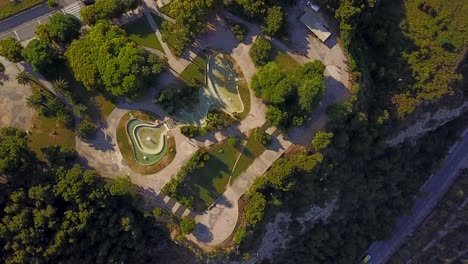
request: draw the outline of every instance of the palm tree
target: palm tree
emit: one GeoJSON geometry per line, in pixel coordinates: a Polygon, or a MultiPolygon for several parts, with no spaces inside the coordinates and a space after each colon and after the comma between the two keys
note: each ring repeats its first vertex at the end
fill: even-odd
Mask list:
{"type": "Polygon", "coordinates": [[[25,71],[21,71],[16,77],[17,82],[21,85],[28,85],[29,83],[32,79],[32,75],[29,73],[25,71]]]}
{"type": "Polygon", "coordinates": [[[34,91],[26,100],[26,102],[27,106],[33,109],[37,110],[41,108],[44,102],[44,99],[42,95],[38,92],[34,91]]]}
{"type": "Polygon", "coordinates": [[[58,92],[62,92],[67,88],[69,87],[69,83],[65,80],[63,78],[59,77],[59,78],[52,82],[52,85],[55,91],[58,92]]]}
{"type": "Polygon", "coordinates": [[[54,117],[56,121],[66,127],[70,127],[72,125],[73,121],[71,115],[64,111],[58,111],[54,117]]]}

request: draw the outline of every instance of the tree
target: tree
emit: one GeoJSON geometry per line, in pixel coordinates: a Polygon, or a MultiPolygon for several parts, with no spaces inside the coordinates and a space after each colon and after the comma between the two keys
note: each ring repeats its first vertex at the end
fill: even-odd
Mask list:
{"type": "Polygon", "coordinates": [[[84,139],[89,138],[92,134],[95,128],[95,126],[90,122],[86,120],[82,120],[78,126],[75,133],[79,138],[84,139]]]}
{"type": "Polygon", "coordinates": [[[4,57],[8,60],[15,63],[19,62],[23,60],[22,52],[23,48],[20,42],[17,40],[11,37],[9,37],[9,38],[1,40],[0,41],[0,56],[4,57]]]}
{"type": "Polygon", "coordinates": [[[264,211],[266,204],[266,200],[263,194],[255,191],[250,193],[249,192],[248,199],[246,200],[250,201],[245,205],[244,214],[247,226],[254,226],[262,219],[264,212],[264,211]]]}
{"type": "Polygon", "coordinates": [[[272,136],[264,131],[262,128],[255,128],[254,131],[253,136],[255,140],[265,146],[269,144],[271,142],[272,136]]]}
{"type": "Polygon", "coordinates": [[[23,85],[28,85],[29,83],[32,79],[33,78],[31,74],[26,71],[21,71],[23,72],[18,73],[16,77],[18,84],[23,85]]]}
{"type": "Polygon", "coordinates": [[[330,132],[330,133],[325,132],[321,131],[318,131],[312,141],[312,146],[313,146],[315,150],[320,150],[325,149],[331,142],[332,137],[333,139],[334,134],[330,132]]]}
{"type": "Polygon", "coordinates": [[[60,77],[52,82],[52,87],[54,88],[55,92],[61,92],[65,91],[65,89],[69,87],[69,85],[67,81],[61,77],[60,77]]]}
{"type": "Polygon", "coordinates": [[[244,13],[250,18],[256,18],[263,17],[266,11],[266,4],[265,0],[235,0],[236,3],[243,8],[244,13]]]}
{"type": "Polygon", "coordinates": [[[40,73],[46,73],[51,72],[55,69],[54,64],[58,59],[58,55],[57,51],[50,46],[50,44],[42,40],[34,39],[22,50],[22,55],[26,61],[32,66],[34,70],[40,73]]]}
{"type": "Polygon", "coordinates": [[[271,62],[260,68],[256,74],[252,78],[251,85],[256,95],[261,97],[266,103],[273,104],[281,104],[285,102],[292,94],[293,96],[294,89],[284,70],[275,62],[271,62]]]}
{"type": "Polygon", "coordinates": [[[325,91],[325,85],[323,80],[323,76],[319,75],[313,79],[306,79],[298,86],[297,91],[299,97],[298,102],[301,109],[307,112],[311,112],[319,103],[322,98],[325,91]]]}
{"type": "Polygon", "coordinates": [[[289,116],[287,112],[283,111],[278,108],[274,106],[268,106],[266,112],[266,119],[269,125],[274,126],[281,129],[281,128],[285,128],[288,126],[289,122],[289,116]]]}
{"type": "Polygon", "coordinates": [[[98,20],[106,20],[110,19],[115,18],[130,10],[134,8],[138,5],[139,1],[137,0],[98,0],[93,5],[89,5],[85,7],[80,11],[80,15],[84,23],[91,25],[95,24],[98,20]]]}
{"type": "Polygon", "coordinates": [[[37,110],[41,108],[44,103],[44,99],[41,93],[36,91],[32,91],[34,92],[26,99],[26,105],[30,108],[37,110]]]}
{"type": "Polygon", "coordinates": [[[82,82],[88,90],[104,89],[113,95],[118,96],[124,96],[130,99],[134,98],[140,94],[154,79],[154,77],[162,71],[166,65],[166,61],[149,54],[140,46],[127,38],[124,31],[118,27],[107,22],[99,22],[89,29],[89,33],[82,38],[73,42],[68,49],[65,54],[76,79],[82,82]]]}
{"type": "Polygon", "coordinates": [[[182,233],[182,234],[186,235],[191,233],[195,231],[196,227],[196,223],[195,220],[187,216],[188,217],[183,217],[181,221],[180,222],[180,226],[182,233]]]}
{"type": "Polygon", "coordinates": [[[249,54],[256,65],[259,66],[265,65],[269,60],[271,55],[272,47],[271,43],[263,37],[259,36],[255,41],[252,46],[249,52],[249,54]]]}
{"type": "Polygon", "coordinates": [[[36,167],[36,156],[30,149],[28,145],[28,137],[26,133],[13,127],[7,127],[0,129],[0,174],[5,175],[10,183],[14,185],[22,184],[26,177],[33,175],[36,167]]]}
{"type": "Polygon", "coordinates": [[[274,37],[278,37],[279,33],[281,33],[281,31],[285,22],[283,21],[284,19],[284,15],[281,7],[277,6],[275,6],[268,9],[267,16],[264,21],[262,27],[261,27],[263,32],[268,35],[274,37]]]}
{"type": "Polygon", "coordinates": [[[43,154],[50,163],[61,166],[67,165],[76,159],[77,155],[76,151],[72,148],[66,148],[62,146],[58,145],[48,145],[50,146],[45,146],[40,149],[43,154]]]}
{"type": "Polygon", "coordinates": [[[60,12],[56,13],[50,17],[49,23],[44,24],[40,24],[37,29],[36,33],[40,39],[48,42],[53,41],[61,43],[66,44],[70,42],[74,39],[78,37],[80,33],[81,25],[80,21],[74,16],[69,14],[64,14],[60,12]]]}

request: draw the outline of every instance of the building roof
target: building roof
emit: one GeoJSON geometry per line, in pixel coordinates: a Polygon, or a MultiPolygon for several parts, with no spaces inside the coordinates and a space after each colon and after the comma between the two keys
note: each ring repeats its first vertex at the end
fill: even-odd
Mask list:
{"type": "Polygon", "coordinates": [[[300,21],[308,27],[322,42],[324,42],[331,36],[331,32],[325,27],[323,22],[314,14],[313,15],[312,10],[306,9],[306,11],[304,14],[300,19],[300,21]]]}

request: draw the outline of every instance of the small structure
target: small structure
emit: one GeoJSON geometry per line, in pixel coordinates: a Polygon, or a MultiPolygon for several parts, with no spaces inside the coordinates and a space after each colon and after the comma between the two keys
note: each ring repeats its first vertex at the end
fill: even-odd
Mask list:
{"type": "Polygon", "coordinates": [[[307,8],[304,14],[300,19],[301,22],[305,25],[323,42],[324,42],[331,36],[331,32],[326,28],[325,23],[318,18],[313,12],[313,11],[308,8],[307,8]]]}

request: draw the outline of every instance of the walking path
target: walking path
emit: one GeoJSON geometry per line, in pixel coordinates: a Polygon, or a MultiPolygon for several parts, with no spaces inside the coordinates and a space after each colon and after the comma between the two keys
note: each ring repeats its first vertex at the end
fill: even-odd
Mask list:
{"type": "MultiPolygon", "coordinates": [[[[170,49],[164,41],[150,12],[157,12],[146,0],[147,7],[143,12],[161,43],[171,69],[160,76],[157,83],[151,88],[146,97],[136,102],[120,102],[109,116],[101,128],[98,136],[94,139],[84,142],[77,139],[77,150],[86,160],[89,165],[99,170],[101,174],[113,177],[124,175],[129,175],[134,183],[140,187],[142,193],[157,205],[167,208],[179,216],[187,216],[194,217],[198,224],[197,229],[189,238],[200,245],[217,245],[223,242],[232,234],[238,219],[238,200],[250,187],[256,178],[264,174],[267,170],[284,152],[288,147],[302,139],[304,134],[310,135],[310,131],[316,131],[324,126],[326,119],[325,109],[327,105],[345,100],[349,95],[347,88],[347,81],[342,80],[348,76],[340,71],[335,70],[336,66],[329,59],[325,60],[327,93],[321,107],[312,116],[313,120],[303,128],[294,129],[289,132],[290,139],[280,135],[275,128],[268,128],[267,133],[274,135],[271,147],[260,155],[247,169],[243,174],[228,187],[222,196],[217,199],[215,206],[201,215],[196,215],[183,207],[173,199],[161,195],[160,190],[179,170],[199,147],[206,147],[254,128],[262,126],[265,122],[265,105],[251,93],[251,109],[249,114],[243,121],[220,132],[191,140],[183,136],[177,128],[172,131],[176,141],[177,152],[173,161],[160,172],[150,175],[141,175],[130,170],[123,159],[116,141],[116,128],[122,116],[132,109],[140,109],[150,111],[162,116],[167,116],[159,105],[154,104],[153,100],[159,90],[169,85],[190,63],[202,49],[207,48],[222,50],[231,55],[242,71],[246,82],[250,84],[251,77],[255,74],[256,68],[249,55],[251,44],[260,32],[259,26],[238,20],[248,25],[249,31],[243,43],[239,43],[221,16],[216,16],[208,25],[204,33],[194,41],[194,45],[187,50],[181,58],[173,56],[170,49]]],[[[292,56],[301,64],[311,60],[308,56],[295,53],[277,40],[272,40],[274,44],[292,56]]],[[[232,19],[239,19],[228,13],[222,13],[232,19]]],[[[330,53],[340,52],[335,48],[331,48],[330,53]]],[[[343,59],[345,54],[340,54],[343,59]]],[[[317,47],[308,47],[312,49],[317,47]]]]}

